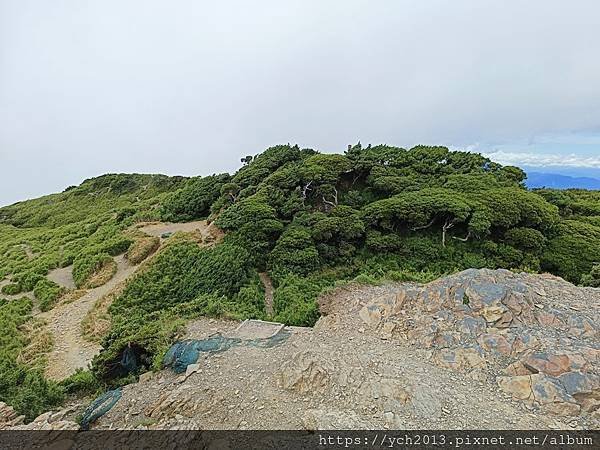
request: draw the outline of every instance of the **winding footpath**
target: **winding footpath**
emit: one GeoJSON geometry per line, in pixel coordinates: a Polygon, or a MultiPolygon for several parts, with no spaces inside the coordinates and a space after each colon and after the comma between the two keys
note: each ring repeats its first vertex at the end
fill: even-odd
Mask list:
{"type": "Polygon", "coordinates": [[[54,347],[48,354],[48,362],[46,368],[46,376],[53,380],[61,380],[71,375],[79,368],[86,368],[93,358],[102,349],[99,344],[86,341],[81,335],[81,322],[92,308],[97,300],[109,293],[123,281],[136,272],[138,266],[132,266],[123,255],[115,257],[117,272],[107,283],[97,288],[89,290],[86,294],[79,299],[71,303],[58,305],[50,311],[40,314],[39,317],[47,321],[49,329],[54,337],[54,347]]]}
{"type": "MultiPolygon", "coordinates": [[[[119,287],[124,281],[133,276],[143,263],[134,266],[128,262],[123,254],[114,258],[117,264],[117,270],[115,274],[108,282],[101,286],[87,291],[81,298],[70,303],[57,304],[52,310],[36,315],[46,321],[48,330],[52,333],[54,344],[53,348],[47,355],[48,360],[45,373],[48,378],[54,380],[61,380],[71,375],[79,368],[87,369],[93,358],[101,351],[101,346],[97,343],[88,341],[82,336],[81,323],[94,306],[96,302],[119,287]]],[[[161,237],[164,233],[187,232],[199,231],[204,239],[211,235],[216,243],[219,239],[218,232],[205,221],[197,221],[185,223],[154,223],[143,226],[139,230],[151,236],[161,237]]],[[[67,289],[74,289],[71,272],[66,268],[55,270],[47,276],[67,289]]]]}

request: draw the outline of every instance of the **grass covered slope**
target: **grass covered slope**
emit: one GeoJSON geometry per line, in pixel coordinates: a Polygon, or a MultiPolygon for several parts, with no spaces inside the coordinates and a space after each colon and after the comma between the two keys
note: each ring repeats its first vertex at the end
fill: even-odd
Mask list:
{"type": "Polygon", "coordinates": [[[62,386],[44,379],[44,368],[26,363],[30,337],[25,328],[30,322],[34,309],[45,311],[51,308],[66,291],[45,277],[49,271],[59,267],[73,266],[73,274],[77,285],[85,285],[88,279],[111,256],[126,251],[134,238],[127,233],[128,225],[142,219],[157,217],[161,196],[180,185],[184,179],[150,175],[106,175],[85,182],[64,192],[0,208],[0,281],[2,285],[0,296],[0,323],[3,333],[0,343],[0,400],[12,405],[29,420],[49,408],[57,405],[65,398],[62,386]],[[19,294],[26,294],[35,300],[30,299],[19,294]]]}
{"type": "Polygon", "coordinates": [[[80,186],[69,188],[64,192],[0,208],[0,280],[10,275],[14,285],[11,294],[33,290],[35,286],[51,269],[73,265],[76,285],[83,285],[92,273],[106,261],[106,257],[122,253],[128,249],[133,240],[123,232],[130,224],[140,220],[157,218],[159,205],[164,194],[178,187],[183,182],[183,178],[172,178],[160,175],[122,175],[106,175],[83,182],[80,186]]]}
{"type": "MultiPolygon", "coordinates": [[[[33,292],[39,305],[50,309],[62,292],[44,278],[50,269],[72,265],[75,284],[84,288],[112,256],[126,252],[134,258],[156,251],[157,241],[140,235],[134,224],[150,220],[182,222],[207,218],[226,233],[219,243],[198,242],[197,235],[174,235],[119,294],[107,311],[111,326],[102,341],[103,351],[93,363],[94,376],[108,383],[128,375],[129,370],[121,364],[124,349],[134,348],[138,359],[133,371],[159,365],[162,355],[186,320],[200,315],[227,316],[239,318],[267,318],[295,325],[312,325],[318,318],[317,296],[339,282],[355,280],[372,284],[384,280],[425,282],[444,274],[472,267],[504,268],[528,271],[550,271],[578,284],[600,285],[600,192],[592,191],[527,190],[523,184],[525,175],[519,168],[501,166],[478,154],[450,151],[446,148],[419,146],[409,150],[384,145],[363,147],[357,144],[344,154],[324,154],[290,145],[272,147],[257,156],[242,158],[243,166],[235,173],[185,179],[158,175],[105,175],[53,195],[0,208],[0,280],[10,276],[10,283],[2,288],[4,295],[33,292]],[[264,289],[258,274],[266,272],[273,282],[273,315],[268,317],[264,308],[264,289]]],[[[0,388],[0,401],[10,398],[0,388]]]]}

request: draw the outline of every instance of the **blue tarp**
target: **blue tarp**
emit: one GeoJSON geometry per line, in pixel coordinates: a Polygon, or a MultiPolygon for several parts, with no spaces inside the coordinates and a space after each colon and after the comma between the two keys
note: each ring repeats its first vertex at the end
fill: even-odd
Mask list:
{"type": "Polygon", "coordinates": [[[171,346],[165,355],[163,362],[163,367],[169,367],[176,373],[184,373],[188,365],[197,363],[200,353],[214,353],[224,351],[235,346],[251,346],[269,348],[279,344],[289,337],[289,332],[281,332],[276,335],[265,339],[257,339],[243,340],[239,338],[228,337],[218,334],[202,340],[186,340],[177,342],[171,346]]]}
{"type": "Polygon", "coordinates": [[[122,395],[121,389],[119,388],[105,393],[93,401],[84,412],[82,416],[81,424],[82,430],[87,430],[90,424],[109,411],[118,401],[122,395]]]}

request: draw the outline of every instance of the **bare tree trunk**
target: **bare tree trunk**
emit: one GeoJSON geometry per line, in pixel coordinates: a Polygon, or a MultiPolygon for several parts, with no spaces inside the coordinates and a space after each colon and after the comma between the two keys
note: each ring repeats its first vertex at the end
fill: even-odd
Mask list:
{"type": "Polygon", "coordinates": [[[324,195],[322,195],[322,201],[326,204],[332,207],[336,207],[338,204],[338,193],[337,189],[333,188],[334,190],[333,199],[334,201],[333,202],[326,199],[324,195]]]}
{"type": "Polygon", "coordinates": [[[312,183],[312,181],[309,182],[309,183],[305,185],[302,189],[302,201],[304,205],[304,203],[306,199],[308,190],[310,190],[310,187],[312,183]]]}
{"type": "Polygon", "coordinates": [[[446,245],[446,235],[448,230],[454,226],[454,223],[448,219],[447,218],[442,228],[442,246],[445,247],[446,245]]]}

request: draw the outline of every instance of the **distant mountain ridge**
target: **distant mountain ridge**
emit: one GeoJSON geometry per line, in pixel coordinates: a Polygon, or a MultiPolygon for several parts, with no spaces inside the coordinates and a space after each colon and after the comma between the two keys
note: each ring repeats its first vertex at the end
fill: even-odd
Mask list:
{"type": "Polygon", "coordinates": [[[559,189],[568,189],[573,188],[595,190],[600,190],[600,179],[589,177],[575,177],[557,174],[536,172],[527,172],[526,186],[530,188],[543,188],[543,187],[559,189]]]}

